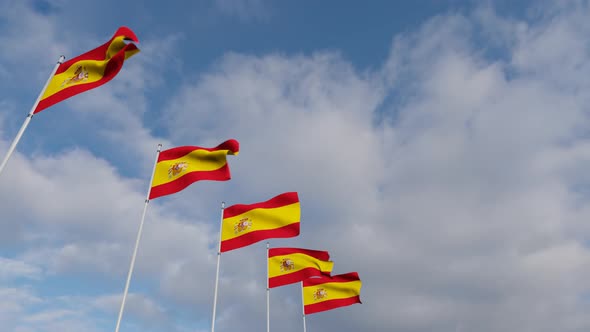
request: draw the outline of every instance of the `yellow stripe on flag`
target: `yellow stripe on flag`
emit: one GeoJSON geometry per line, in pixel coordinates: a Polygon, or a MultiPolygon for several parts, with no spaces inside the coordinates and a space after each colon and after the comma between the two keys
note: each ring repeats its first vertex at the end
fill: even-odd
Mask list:
{"type": "Polygon", "coordinates": [[[268,265],[269,278],[273,277],[292,273],[311,267],[319,269],[321,271],[331,271],[334,263],[331,261],[323,261],[311,256],[300,253],[293,253],[286,255],[274,256],[269,258],[269,267],[268,265]],[[290,259],[293,263],[292,267],[287,270],[283,267],[282,269],[282,263],[284,259],[290,259]]]}
{"type": "MultiPolygon", "coordinates": [[[[112,58],[116,54],[125,47],[126,43],[125,42],[125,37],[123,36],[119,36],[118,38],[117,36],[109,46],[106,53],[106,58],[108,59],[112,58]]],[[[126,52],[125,56],[125,60],[126,59],[133,54],[126,54],[129,52],[126,52]]]]}
{"type": "Polygon", "coordinates": [[[98,81],[104,76],[105,65],[105,61],[87,60],[82,60],[75,63],[65,71],[54,76],[45,91],[42,98],[52,95],[64,89],[75,85],[91,83],[98,81]]]}
{"type": "Polygon", "coordinates": [[[226,157],[228,153],[227,150],[208,151],[201,149],[193,151],[178,159],[166,160],[158,162],[154,174],[154,178],[152,183],[152,187],[164,184],[175,180],[185,174],[196,171],[214,171],[224,166],[227,162],[226,157]],[[182,165],[180,172],[176,174],[169,173],[169,171],[173,165],[182,165]]]}
{"type": "Polygon", "coordinates": [[[259,208],[251,210],[239,215],[224,219],[222,226],[222,241],[232,239],[256,231],[273,229],[300,222],[300,202],[276,208],[259,208]]]}
{"type": "Polygon", "coordinates": [[[322,302],[332,300],[349,298],[359,296],[362,284],[360,280],[356,281],[346,282],[332,282],[311,286],[303,287],[303,293],[304,305],[308,305],[322,302]]]}
{"type": "MultiPolygon", "coordinates": [[[[77,85],[93,83],[101,80],[104,76],[105,70],[110,59],[127,45],[124,40],[125,36],[120,36],[115,38],[109,46],[105,55],[105,59],[97,60],[81,60],[72,64],[67,70],[58,74],[54,75],[47,87],[41,99],[43,99],[67,88],[77,85]]],[[[140,50],[134,49],[133,51],[125,52],[125,60],[140,50]]]]}

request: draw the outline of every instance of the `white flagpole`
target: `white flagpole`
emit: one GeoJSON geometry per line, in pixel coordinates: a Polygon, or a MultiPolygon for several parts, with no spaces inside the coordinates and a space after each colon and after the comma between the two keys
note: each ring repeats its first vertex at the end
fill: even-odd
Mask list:
{"type": "Polygon", "coordinates": [[[29,124],[33,116],[34,111],[38,105],[43,95],[59,66],[64,62],[65,58],[62,54],[59,58],[53,70],[40,93],[37,98],[16,136],[10,146],[6,155],[4,159],[0,165],[0,174],[1,174],[17,145],[29,124]]]}
{"type": "Polygon", "coordinates": [[[216,309],[218,292],[219,272],[220,268],[221,246],[222,235],[223,223],[223,215],[225,204],[225,202],[221,202],[221,208],[220,229],[219,240],[217,256],[217,262],[216,275],[214,293],[214,300],[212,318],[211,331],[214,332],[215,326],[216,309]]]}
{"type": "Polygon", "coordinates": [[[143,227],[150,196],[151,188],[158,159],[161,150],[162,144],[158,144],[156,156],[149,184],[149,188],[146,196],[145,203],[138,232],[137,235],[134,249],[129,269],[122,300],[117,322],[116,325],[115,332],[119,331],[121,321],[131,278],[138,250],[139,243],[141,238],[142,232],[143,227]]]}
{"type": "Polygon", "coordinates": [[[303,281],[301,281],[301,287],[302,303],[302,307],[303,327],[303,331],[306,332],[306,326],[305,311],[304,294],[303,281]]]}
{"type": "Polygon", "coordinates": [[[266,243],[267,255],[266,261],[267,269],[267,273],[266,277],[267,285],[266,291],[267,291],[267,318],[267,332],[270,332],[270,297],[269,278],[269,258],[268,260],[269,254],[269,242],[266,243]]]}

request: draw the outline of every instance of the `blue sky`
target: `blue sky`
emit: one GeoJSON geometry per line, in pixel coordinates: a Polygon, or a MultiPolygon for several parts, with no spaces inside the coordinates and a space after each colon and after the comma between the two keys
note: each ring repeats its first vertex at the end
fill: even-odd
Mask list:
{"type": "MultiPolygon", "coordinates": [[[[298,191],[302,206],[302,232],[298,238],[271,240],[271,244],[330,251],[336,274],[357,271],[363,281],[362,304],[308,316],[308,330],[399,332],[462,331],[498,332],[503,331],[577,332],[589,330],[588,300],[590,264],[588,191],[590,86],[589,1],[399,1],[343,2],[239,0],[146,2],[26,1],[0,0],[0,149],[4,155],[59,55],[70,58],[106,42],[121,24],[130,27],[139,36],[141,52],[127,61],[119,75],[107,84],[37,113],[0,179],[0,326],[7,331],[113,331],[157,144],[214,146],[230,137],[241,141],[240,155],[229,158],[232,181],[196,183],[180,193],[151,201],[121,331],[206,331],[210,329],[220,204],[257,203],[283,192],[298,191]]],[[[265,245],[261,243],[222,255],[216,331],[257,331],[265,329],[265,245]]],[[[293,285],[271,291],[271,329],[289,332],[302,329],[300,289],[293,285]]]]}

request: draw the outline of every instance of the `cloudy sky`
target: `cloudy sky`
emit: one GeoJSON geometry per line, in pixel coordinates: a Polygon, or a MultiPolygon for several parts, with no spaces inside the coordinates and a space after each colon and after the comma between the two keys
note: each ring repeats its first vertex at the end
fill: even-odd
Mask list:
{"type": "MultiPolygon", "coordinates": [[[[140,53],[127,61],[121,72],[112,82],[36,114],[0,179],[0,328],[13,332],[113,331],[158,142],[166,148],[182,145],[214,146],[230,137],[241,141],[240,156],[230,157],[231,182],[199,182],[176,194],[151,200],[121,329],[126,332],[210,331],[220,204],[256,203],[287,191],[298,191],[302,207],[301,235],[297,238],[271,240],[271,246],[294,246],[331,252],[335,274],[357,271],[363,281],[362,304],[307,316],[307,331],[443,332],[577,332],[590,330],[590,139],[590,3],[586,1],[434,1],[269,1],[265,0],[145,1],[140,5],[120,1],[28,0],[0,0],[0,155],[5,154],[60,54],[70,58],[106,42],[120,25],[128,26],[138,34],[140,53]]],[[[222,254],[216,331],[262,331],[266,322],[265,243],[222,254]]],[[[302,331],[300,287],[291,284],[271,291],[271,329],[284,332],[302,331]]]]}

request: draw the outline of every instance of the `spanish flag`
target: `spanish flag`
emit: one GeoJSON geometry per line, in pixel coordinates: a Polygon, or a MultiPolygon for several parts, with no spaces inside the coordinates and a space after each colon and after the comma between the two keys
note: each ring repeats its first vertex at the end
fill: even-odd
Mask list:
{"type": "Polygon", "coordinates": [[[333,268],[333,262],[329,261],[330,257],[328,251],[323,251],[295,248],[271,248],[268,252],[268,282],[269,288],[277,287],[302,281],[310,277],[315,276],[329,275],[333,268]]]}
{"type": "Polygon", "coordinates": [[[97,87],[104,84],[113,79],[123,66],[124,60],[139,52],[139,50],[134,43],[126,43],[125,41],[139,42],[133,31],[126,27],[120,27],[109,41],[99,47],[63,63],[59,66],[53,77],[49,82],[46,89],[33,113],[37,113],[55,104],[75,95],[97,87]]]}
{"type": "Polygon", "coordinates": [[[163,196],[173,194],[184,189],[194,182],[201,180],[225,181],[231,178],[228,164],[226,158],[227,154],[234,155],[238,155],[239,151],[239,141],[231,139],[213,148],[206,148],[194,146],[182,146],[163,151],[159,154],[157,163],[155,169],[149,199],[151,199],[163,196]]]}
{"type": "Polygon", "coordinates": [[[302,283],[303,290],[304,314],[310,314],[333,309],[340,307],[347,306],[357,303],[361,303],[360,298],[360,292],[362,284],[357,272],[350,272],[350,273],[333,276],[332,277],[326,276],[306,279],[302,283]]]}
{"type": "Polygon", "coordinates": [[[300,229],[300,203],[296,192],[288,192],[277,196],[267,201],[248,205],[242,204],[234,205],[229,207],[224,210],[221,234],[221,252],[225,252],[247,246],[265,239],[272,238],[287,238],[299,235],[300,229]]]}

